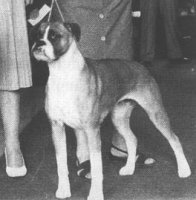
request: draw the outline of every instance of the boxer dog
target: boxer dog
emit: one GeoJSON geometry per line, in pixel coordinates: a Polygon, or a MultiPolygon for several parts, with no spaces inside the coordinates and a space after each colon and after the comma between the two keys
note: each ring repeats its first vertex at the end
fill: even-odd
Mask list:
{"type": "Polygon", "coordinates": [[[38,60],[47,61],[49,69],[49,76],[46,88],[45,108],[50,120],[52,128],[52,136],[55,148],[58,174],[58,187],[56,194],[56,198],[66,198],[71,196],[68,174],[66,140],[64,125],[67,124],[75,130],[76,136],[82,138],[78,144],[78,152],[82,152],[87,143],[90,157],[91,171],[91,185],[88,200],[104,200],[103,189],[103,178],[101,149],[100,130],[100,126],[107,114],[111,113],[113,123],[115,127],[124,138],[126,142],[128,154],[127,161],[124,167],[120,168],[120,175],[133,175],[135,168],[137,140],[130,128],[129,119],[134,106],[138,104],[144,109],[155,126],[163,135],[168,141],[174,152],[176,158],[179,177],[184,178],[190,176],[191,172],[189,165],[185,157],[182,146],[178,138],[172,130],[168,117],[162,103],[161,96],[157,84],[154,79],[141,64],[124,60],[112,59],[95,60],[84,58],[78,47],[78,43],[80,31],[79,26],[76,24],[54,22],[52,23],[45,23],[41,24],[37,33],[37,37],[32,49],[34,57],[38,60]]]}

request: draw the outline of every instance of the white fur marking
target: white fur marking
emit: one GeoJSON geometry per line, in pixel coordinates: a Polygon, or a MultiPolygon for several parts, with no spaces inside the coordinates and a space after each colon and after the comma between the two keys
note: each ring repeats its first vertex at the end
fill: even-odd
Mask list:
{"type": "Polygon", "coordinates": [[[87,91],[86,87],[86,83],[84,79],[81,75],[82,70],[84,66],[84,60],[77,48],[75,42],[72,42],[71,46],[66,54],[59,58],[58,62],[53,62],[49,64],[50,75],[48,80],[47,87],[48,90],[46,100],[49,105],[46,109],[48,113],[51,118],[57,120],[61,119],[65,123],[73,127],[77,127],[80,123],[80,119],[82,119],[81,114],[85,115],[84,110],[87,115],[89,111],[88,106],[88,100],[85,95],[87,91]],[[82,107],[82,108],[78,105],[83,105],[87,106],[86,108],[82,107]]]}
{"type": "Polygon", "coordinates": [[[49,31],[50,27],[49,24],[45,31],[45,33],[43,39],[45,41],[47,41],[49,31]]]}
{"type": "Polygon", "coordinates": [[[102,200],[104,199],[103,190],[103,180],[102,163],[101,152],[95,152],[91,153],[90,151],[91,172],[91,176],[92,178],[91,182],[91,186],[88,198],[88,200],[102,200]]]}

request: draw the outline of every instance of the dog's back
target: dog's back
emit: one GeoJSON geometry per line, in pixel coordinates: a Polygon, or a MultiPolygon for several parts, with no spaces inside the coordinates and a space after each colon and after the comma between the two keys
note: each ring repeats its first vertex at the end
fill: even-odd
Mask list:
{"type": "Polygon", "coordinates": [[[98,79],[101,79],[101,96],[102,94],[101,102],[103,108],[103,104],[108,104],[107,106],[117,102],[126,94],[137,89],[138,85],[149,85],[149,83],[153,80],[152,76],[150,76],[148,71],[140,64],[136,62],[131,62],[126,60],[114,59],[110,59],[94,60],[86,58],[86,63],[90,71],[96,79],[97,84],[98,86],[98,79]]]}

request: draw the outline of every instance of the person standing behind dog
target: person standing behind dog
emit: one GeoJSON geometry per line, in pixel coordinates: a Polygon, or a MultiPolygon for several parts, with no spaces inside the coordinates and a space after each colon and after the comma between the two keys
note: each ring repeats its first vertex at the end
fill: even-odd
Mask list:
{"type": "Polygon", "coordinates": [[[147,64],[152,64],[151,62],[153,61],[155,54],[155,41],[156,35],[155,37],[156,27],[156,22],[158,10],[160,10],[163,20],[163,24],[165,31],[167,50],[168,57],[173,64],[182,64],[187,62],[190,61],[188,58],[184,57],[180,46],[177,29],[178,31],[177,24],[177,0],[142,0],[140,1],[141,13],[141,28],[140,55],[141,61],[142,61],[147,64]]]}
{"type": "MultiPolygon", "coordinates": [[[[110,58],[115,59],[119,59],[132,60],[133,58],[132,38],[133,32],[132,18],[131,14],[132,8],[132,1],[130,0],[62,0],[57,0],[61,11],[66,22],[74,22],[80,25],[81,31],[81,37],[79,43],[79,47],[84,57],[87,57],[93,59],[106,59],[110,58]]],[[[111,150],[111,154],[114,158],[125,157],[127,156],[126,147],[124,140],[119,134],[114,131],[111,150]]],[[[83,150],[82,156],[79,160],[78,164],[79,168],[78,171],[78,175],[86,177],[88,170],[88,166],[87,162],[89,163],[88,147],[86,145],[86,150],[87,151],[83,150]]],[[[52,17],[52,21],[62,20],[59,11],[56,6],[53,8],[52,17]]],[[[148,158],[142,155],[143,160],[141,161],[144,162],[148,158]]],[[[81,135],[77,139],[83,140],[81,135]]]]}
{"type": "MultiPolygon", "coordinates": [[[[82,35],[79,44],[82,52],[84,56],[96,59],[111,58],[119,58],[123,59],[132,60],[133,56],[132,41],[133,28],[132,27],[131,12],[132,0],[67,0],[57,0],[63,13],[63,15],[66,21],[77,22],[80,26],[82,35]]],[[[53,20],[61,20],[59,13],[55,8],[53,20]]]]}
{"type": "Polygon", "coordinates": [[[6,167],[6,171],[8,176],[13,177],[24,176],[27,172],[23,157],[20,147],[19,136],[20,101],[19,88],[26,88],[32,86],[31,69],[30,57],[27,33],[25,6],[33,3],[33,0],[1,0],[0,13],[0,28],[1,32],[0,41],[0,108],[3,127],[5,139],[5,149],[6,167]]]}

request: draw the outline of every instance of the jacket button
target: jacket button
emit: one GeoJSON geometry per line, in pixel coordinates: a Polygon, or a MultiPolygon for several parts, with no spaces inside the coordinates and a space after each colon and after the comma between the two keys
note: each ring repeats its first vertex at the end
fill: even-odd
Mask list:
{"type": "Polygon", "coordinates": [[[99,16],[100,19],[103,19],[104,18],[104,14],[102,13],[100,13],[99,16]]]}
{"type": "Polygon", "coordinates": [[[101,41],[106,41],[106,37],[104,36],[102,36],[101,39],[101,41]]]}

